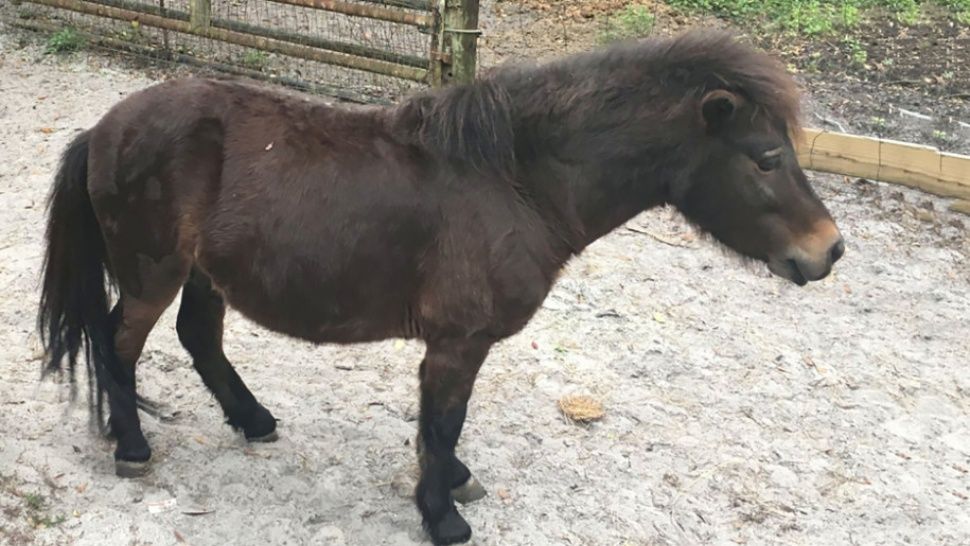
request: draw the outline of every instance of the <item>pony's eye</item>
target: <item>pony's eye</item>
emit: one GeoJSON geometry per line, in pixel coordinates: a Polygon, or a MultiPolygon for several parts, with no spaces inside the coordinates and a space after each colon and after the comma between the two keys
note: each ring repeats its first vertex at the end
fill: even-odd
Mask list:
{"type": "Polygon", "coordinates": [[[769,152],[757,160],[757,166],[760,171],[765,172],[770,172],[778,168],[781,164],[781,157],[780,153],[773,153],[769,152]]]}

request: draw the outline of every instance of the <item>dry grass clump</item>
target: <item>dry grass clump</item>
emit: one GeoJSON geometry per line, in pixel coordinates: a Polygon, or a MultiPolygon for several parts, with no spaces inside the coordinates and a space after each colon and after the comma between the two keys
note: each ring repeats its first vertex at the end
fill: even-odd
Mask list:
{"type": "Polygon", "coordinates": [[[559,407],[564,416],[574,422],[581,423],[588,423],[599,420],[604,417],[605,411],[601,403],[591,397],[583,395],[570,395],[561,398],[559,401],[559,407]]]}

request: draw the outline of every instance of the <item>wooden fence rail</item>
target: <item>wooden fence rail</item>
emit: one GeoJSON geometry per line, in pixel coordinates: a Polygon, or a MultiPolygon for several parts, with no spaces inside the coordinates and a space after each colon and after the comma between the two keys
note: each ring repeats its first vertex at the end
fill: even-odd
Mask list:
{"type": "Polygon", "coordinates": [[[102,4],[134,12],[156,15],[160,17],[190,22],[195,28],[204,29],[210,26],[290,42],[295,44],[374,59],[421,68],[427,67],[429,62],[428,58],[402,54],[356,44],[324,39],[232,20],[211,18],[210,0],[190,0],[191,13],[171,8],[165,8],[123,0],[96,0],[98,4],[102,4]]]}
{"type": "Polygon", "coordinates": [[[951,207],[954,211],[970,212],[970,157],[942,152],[936,148],[877,138],[824,131],[817,129],[806,129],[798,152],[800,165],[808,170],[860,177],[908,186],[941,196],[959,199],[951,207]]]}
{"type": "MultiPolygon", "coordinates": [[[[205,18],[200,14],[190,14],[189,20],[176,19],[168,16],[168,9],[165,16],[145,10],[137,10],[82,0],[28,0],[35,3],[87,14],[125,21],[136,21],[142,25],[189,34],[233,44],[354,69],[392,76],[408,80],[423,82],[427,80],[428,69],[402,65],[382,59],[364,56],[360,50],[355,54],[299,44],[275,37],[270,37],[264,33],[258,35],[250,33],[253,27],[249,25],[246,32],[212,25],[210,16],[209,24],[205,25],[205,18]]],[[[194,0],[191,5],[194,11],[204,9],[209,2],[194,0]]]]}
{"type": "Polygon", "coordinates": [[[355,2],[349,2],[341,0],[268,0],[276,3],[324,10],[343,14],[363,17],[397,23],[411,25],[430,30],[434,22],[433,14],[425,13],[416,13],[386,7],[377,2],[370,4],[355,2]]]}

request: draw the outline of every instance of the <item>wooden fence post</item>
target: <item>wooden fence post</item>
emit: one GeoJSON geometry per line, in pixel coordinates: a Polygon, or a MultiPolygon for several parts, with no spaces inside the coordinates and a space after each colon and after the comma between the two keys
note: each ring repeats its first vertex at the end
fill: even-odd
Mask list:
{"type": "Polygon", "coordinates": [[[210,27],[211,21],[211,0],[190,0],[190,22],[193,29],[197,31],[205,31],[210,27]]]}
{"type": "Polygon", "coordinates": [[[481,32],[478,28],[479,0],[442,0],[443,10],[441,23],[442,29],[439,45],[443,53],[441,61],[444,65],[441,72],[440,79],[440,84],[448,84],[453,83],[460,84],[473,82],[476,74],[477,40],[481,32]]]}

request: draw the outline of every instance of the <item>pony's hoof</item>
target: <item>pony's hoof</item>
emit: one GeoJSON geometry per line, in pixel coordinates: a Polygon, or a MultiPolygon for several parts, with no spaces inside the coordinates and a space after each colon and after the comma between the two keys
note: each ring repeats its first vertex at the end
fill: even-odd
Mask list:
{"type": "Polygon", "coordinates": [[[136,478],[141,477],[147,474],[150,466],[149,461],[136,461],[116,460],[115,463],[116,471],[116,475],[122,478],[136,478]]]}
{"type": "Polygon", "coordinates": [[[474,476],[470,476],[465,483],[453,489],[451,493],[454,500],[462,504],[468,504],[479,500],[486,496],[486,490],[474,476]]]}
{"type": "Polygon", "coordinates": [[[271,413],[258,403],[251,411],[247,413],[245,418],[230,418],[229,423],[234,429],[243,431],[246,439],[251,442],[272,442],[278,440],[277,429],[277,421],[271,413]]]}
{"type": "Polygon", "coordinates": [[[426,526],[431,539],[435,546],[440,546],[467,542],[471,537],[472,532],[469,525],[453,506],[450,511],[446,513],[439,522],[426,526]]]}
{"type": "Polygon", "coordinates": [[[270,432],[270,433],[255,437],[246,437],[246,441],[253,443],[269,443],[277,441],[279,438],[278,432],[274,430],[270,432]]]}

